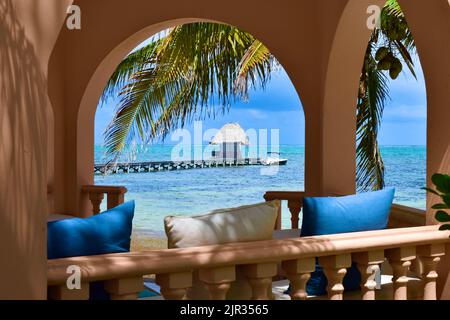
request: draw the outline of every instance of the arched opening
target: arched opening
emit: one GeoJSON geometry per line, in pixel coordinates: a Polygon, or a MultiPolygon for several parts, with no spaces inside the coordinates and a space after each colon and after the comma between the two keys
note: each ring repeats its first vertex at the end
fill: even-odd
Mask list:
{"type": "MultiPolygon", "coordinates": [[[[264,201],[263,193],[270,190],[304,191],[304,118],[299,97],[286,72],[276,60],[270,80],[264,85],[264,90],[258,86],[249,86],[248,101],[238,96],[230,105],[224,114],[220,112],[214,117],[201,117],[200,114],[193,113],[194,118],[202,122],[189,121],[183,134],[189,135],[189,152],[192,160],[211,160],[212,152],[222,147],[208,145],[218,130],[229,123],[238,122],[249,139],[249,144],[241,148],[244,165],[232,165],[228,168],[218,167],[190,170],[180,167],[170,169],[140,168],[141,173],[123,173],[134,169],[111,165],[108,175],[95,175],[95,184],[126,186],[129,191],[127,198],[136,199],[135,234],[135,245],[140,249],[152,247],[164,246],[160,239],[164,231],[163,218],[168,215],[191,215],[203,213],[216,209],[239,206],[264,201]],[[246,159],[268,158],[268,153],[272,153],[276,157],[287,158],[287,165],[272,167],[245,165],[246,159]],[[200,146],[200,158],[195,153],[200,146]],[[120,173],[111,174],[116,168],[120,173]]],[[[97,108],[95,119],[95,152],[94,161],[100,168],[111,159],[116,163],[174,161],[173,155],[180,143],[180,132],[175,130],[180,126],[175,126],[168,132],[164,141],[157,137],[148,145],[146,139],[138,135],[127,141],[127,146],[117,159],[105,154],[104,134],[114,117],[116,106],[121,104],[121,100],[113,97],[97,108]]],[[[166,28],[149,38],[130,51],[127,57],[167,36],[168,32],[166,28]]],[[[290,216],[284,214],[282,222],[283,227],[290,228],[290,216]]],[[[215,93],[212,98],[217,100],[215,93]]]]}
{"type": "Polygon", "coordinates": [[[427,107],[425,82],[413,35],[399,4],[395,1],[387,1],[381,10],[381,17],[370,37],[364,60],[358,95],[357,112],[357,191],[375,190],[388,186],[396,188],[395,203],[424,210],[426,209],[426,194],[422,189],[426,184],[426,119],[427,107]]]}

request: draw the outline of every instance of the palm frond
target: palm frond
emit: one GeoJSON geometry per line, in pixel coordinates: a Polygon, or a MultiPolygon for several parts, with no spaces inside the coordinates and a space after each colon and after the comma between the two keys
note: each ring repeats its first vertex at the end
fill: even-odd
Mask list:
{"type": "Polygon", "coordinates": [[[388,79],[381,71],[377,69],[377,64],[371,53],[373,47],[369,44],[366,55],[362,73],[358,99],[357,114],[357,148],[356,152],[357,162],[357,168],[356,177],[358,190],[362,191],[382,189],[384,186],[384,174],[385,170],[383,161],[378,144],[378,134],[385,105],[385,101],[389,98],[388,79]]]}
{"type": "Polygon", "coordinates": [[[396,0],[388,0],[381,13],[381,27],[372,33],[366,52],[360,82],[357,109],[357,188],[362,191],[370,189],[376,190],[384,187],[384,177],[385,169],[378,142],[378,134],[383,112],[389,95],[389,79],[383,71],[378,69],[374,54],[377,48],[384,47],[407,66],[411,73],[415,78],[414,63],[411,54],[415,49],[415,43],[399,4],[396,0]]]}
{"type": "Polygon", "coordinates": [[[156,48],[161,44],[161,38],[129,54],[118,66],[108,81],[103,91],[101,99],[101,103],[103,103],[110,97],[114,97],[118,95],[122,87],[126,85],[131,77],[136,73],[150,66],[155,63],[154,57],[156,48]]]}
{"type": "Polygon", "coordinates": [[[257,79],[261,79],[261,85],[264,87],[266,83],[270,78],[270,76],[274,59],[267,48],[259,40],[255,40],[247,50],[239,63],[238,68],[237,77],[234,85],[236,94],[240,95],[244,100],[248,99],[249,80],[253,86],[255,86],[257,79]]]}
{"type": "MultiPolygon", "coordinates": [[[[152,46],[127,58],[111,78],[106,90],[110,92],[118,85],[125,84],[120,94],[122,98],[115,117],[105,132],[105,144],[110,156],[119,154],[129,140],[138,136],[144,141],[165,137],[170,131],[191,121],[194,117],[201,118],[212,117],[221,112],[226,112],[233,101],[240,96],[234,86],[240,73],[240,64],[245,56],[250,57],[249,50],[258,41],[250,35],[232,26],[203,22],[178,26],[169,31],[167,35],[152,46]],[[128,66],[132,71],[124,70],[128,66]]],[[[258,62],[253,61],[251,66],[246,64],[246,75],[252,79],[248,86],[260,84],[264,86],[270,76],[270,63],[263,59],[258,62]]]]}

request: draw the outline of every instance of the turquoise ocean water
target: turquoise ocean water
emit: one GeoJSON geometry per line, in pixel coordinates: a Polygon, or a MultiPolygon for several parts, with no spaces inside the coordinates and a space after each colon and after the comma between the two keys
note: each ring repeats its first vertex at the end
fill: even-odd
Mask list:
{"type": "MultiPolygon", "coordinates": [[[[281,158],[288,158],[287,165],[276,167],[250,166],[219,168],[210,168],[142,173],[117,174],[104,176],[100,175],[95,175],[95,183],[107,185],[122,185],[128,188],[126,199],[136,199],[136,210],[134,222],[134,230],[148,233],[155,236],[162,236],[164,232],[163,218],[168,215],[191,215],[204,213],[214,209],[231,207],[263,201],[263,194],[269,190],[300,191],[304,190],[304,146],[282,145],[279,148],[281,158]]],[[[395,202],[421,209],[425,209],[425,192],[419,189],[425,185],[426,171],[426,146],[384,146],[381,150],[385,162],[386,172],[386,185],[396,187],[396,193],[395,202]]],[[[147,161],[170,160],[174,145],[154,145],[147,147],[133,148],[133,152],[127,153],[124,158],[130,161],[147,161]]],[[[99,163],[104,161],[104,149],[98,145],[95,149],[95,162],[99,163]]],[[[282,224],[287,229],[290,225],[290,216],[284,203],[282,224]]],[[[248,150],[242,150],[246,156],[248,150]]]]}

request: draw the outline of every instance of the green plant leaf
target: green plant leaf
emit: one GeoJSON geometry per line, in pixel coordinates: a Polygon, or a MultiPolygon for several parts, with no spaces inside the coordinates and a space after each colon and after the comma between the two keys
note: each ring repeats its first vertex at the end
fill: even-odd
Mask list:
{"type": "Polygon", "coordinates": [[[434,185],[436,186],[437,190],[443,193],[450,193],[450,176],[446,174],[442,174],[436,173],[435,175],[434,173],[431,179],[434,185]]]}
{"type": "Polygon", "coordinates": [[[448,214],[444,211],[440,210],[441,211],[437,211],[435,215],[435,219],[440,222],[450,222],[450,215],[448,214]]]}
{"type": "Polygon", "coordinates": [[[440,204],[436,204],[431,207],[433,209],[447,209],[449,208],[446,204],[438,203],[440,204]]]}
{"type": "Polygon", "coordinates": [[[427,187],[424,187],[420,189],[425,190],[428,192],[436,195],[441,196],[438,192],[432,189],[427,187]]]}
{"type": "Polygon", "coordinates": [[[449,230],[450,230],[450,224],[444,224],[440,226],[439,229],[440,231],[449,230]]]}
{"type": "Polygon", "coordinates": [[[442,198],[445,203],[448,209],[449,207],[450,209],[450,193],[443,195],[442,198]]]}

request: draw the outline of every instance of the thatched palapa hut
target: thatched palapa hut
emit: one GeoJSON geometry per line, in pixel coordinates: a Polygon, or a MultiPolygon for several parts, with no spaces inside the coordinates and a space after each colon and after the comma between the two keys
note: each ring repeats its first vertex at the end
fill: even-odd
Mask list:
{"type": "Polygon", "coordinates": [[[220,145],[220,150],[211,152],[214,159],[221,159],[225,161],[235,161],[242,160],[241,145],[248,145],[248,138],[245,132],[238,123],[228,123],[223,126],[210,142],[210,144],[216,145],[220,145]]]}

